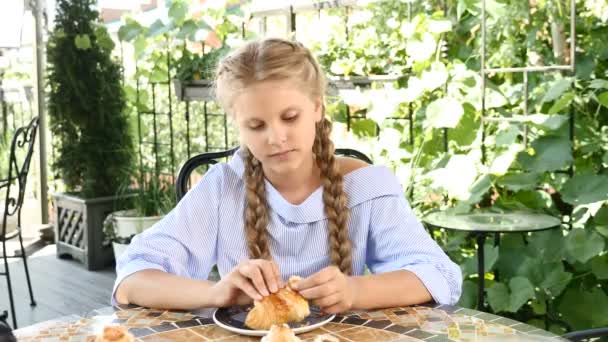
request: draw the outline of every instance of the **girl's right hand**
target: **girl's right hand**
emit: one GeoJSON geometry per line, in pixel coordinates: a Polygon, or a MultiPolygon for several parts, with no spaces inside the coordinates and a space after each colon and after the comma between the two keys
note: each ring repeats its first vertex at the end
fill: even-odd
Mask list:
{"type": "Polygon", "coordinates": [[[238,265],[229,273],[218,282],[212,286],[211,294],[217,307],[224,307],[234,305],[242,305],[251,303],[254,300],[260,300],[265,296],[278,291],[283,285],[278,267],[275,262],[261,259],[245,260],[238,265]]]}

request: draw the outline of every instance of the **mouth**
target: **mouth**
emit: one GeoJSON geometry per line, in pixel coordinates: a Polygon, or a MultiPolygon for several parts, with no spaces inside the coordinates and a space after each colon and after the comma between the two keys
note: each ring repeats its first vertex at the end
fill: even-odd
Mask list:
{"type": "Polygon", "coordinates": [[[293,149],[289,149],[291,150],[287,150],[275,153],[269,155],[269,157],[280,157],[285,156],[289,153],[295,150],[293,149]]]}

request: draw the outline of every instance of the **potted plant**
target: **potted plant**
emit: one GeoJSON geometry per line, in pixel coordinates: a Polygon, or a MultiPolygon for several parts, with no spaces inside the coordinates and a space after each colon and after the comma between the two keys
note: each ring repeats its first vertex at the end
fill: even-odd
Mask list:
{"type": "Polygon", "coordinates": [[[51,133],[53,137],[54,161],[52,165],[55,178],[61,180],[62,192],[53,194],[55,229],[58,255],[69,255],[85,264],[89,270],[100,269],[112,262],[112,249],[102,246],[103,219],[114,208],[115,196],[119,187],[129,175],[135,156],[121,80],[120,65],[112,60],[111,53],[114,45],[105,28],[99,19],[95,0],[58,0],[54,31],[50,34],[47,49],[48,73],[48,109],[51,133]]]}
{"type": "Polygon", "coordinates": [[[184,47],[181,58],[177,60],[176,80],[173,80],[176,95],[182,100],[196,100],[209,101],[213,100],[212,88],[215,68],[220,59],[229,51],[229,47],[224,43],[221,48],[216,48],[204,54],[193,53],[184,47]]]}
{"type": "Polygon", "coordinates": [[[175,206],[176,202],[175,198],[175,189],[171,182],[158,177],[154,177],[147,179],[144,177],[139,177],[141,185],[133,192],[131,196],[121,196],[130,202],[129,209],[115,211],[108,215],[104,221],[104,245],[112,244],[115,258],[118,258],[126,248],[133,237],[154,225],[158,221],[175,206]]]}

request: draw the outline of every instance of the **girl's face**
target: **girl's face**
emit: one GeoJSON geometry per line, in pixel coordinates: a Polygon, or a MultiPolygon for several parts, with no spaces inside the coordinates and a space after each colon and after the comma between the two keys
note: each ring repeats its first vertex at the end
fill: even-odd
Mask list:
{"type": "Polygon", "coordinates": [[[240,140],[263,165],[265,172],[271,172],[278,175],[286,175],[298,171],[303,164],[312,161],[312,148],[315,137],[315,124],[322,119],[322,110],[321,99],[314,101],[305,93],[294,86],[293,82],[287,81],[265,81],[253,85],[247,88],[236,98],[233,108],[236,122],[239,129],[240,140]]]}

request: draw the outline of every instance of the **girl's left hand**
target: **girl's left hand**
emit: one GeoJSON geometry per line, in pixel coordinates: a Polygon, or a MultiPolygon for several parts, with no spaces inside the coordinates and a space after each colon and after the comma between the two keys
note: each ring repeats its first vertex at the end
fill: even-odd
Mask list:
{"type": "Polygon", "coordinates": [[[294,284],[295,289],[305,298],[313,302],[311,303],[318,306],[326,313],[332,314],[350,310],[356,298],[356,288],[354,279],[345,275],[335,266],[329,266],[314,274],[294,284]]]}

